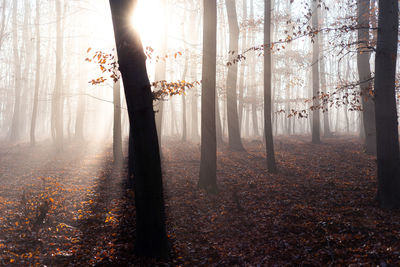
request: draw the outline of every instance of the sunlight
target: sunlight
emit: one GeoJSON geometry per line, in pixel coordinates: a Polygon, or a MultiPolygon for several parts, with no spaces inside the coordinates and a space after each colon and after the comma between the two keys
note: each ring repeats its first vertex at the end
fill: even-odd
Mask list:
{"type": "Polygon", "coordinates": [[[163,6],[162,1],[158,0],[141,0],[143,1],[138,1],[138,3],[133,15],[132,14],[131,22],[134,27],[139,33],[144,47],[149,46],[155,48],[159,45],[164,28],[163,22],[164,18],[163,6]]]}

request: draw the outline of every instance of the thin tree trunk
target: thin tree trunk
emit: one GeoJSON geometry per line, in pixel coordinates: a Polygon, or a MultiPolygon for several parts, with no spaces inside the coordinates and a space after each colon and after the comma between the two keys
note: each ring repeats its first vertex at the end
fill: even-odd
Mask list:
{"type": "Polygon", "coordinates": [[[369,44],[369,19],[370,9],[369,0],[358,0],[358,41],[358,45],[357,62],[359,78],[360,82],[361,98],[363,110],[362,119],[363,117],[363,128],[365,139],[365,148],[367,154],[376,155],[376,140],[375,109],[372,94],[372,81],[368,81],[371,77],[370,64],[370,53],[367,47],[369,44]]]}
{"type": "MultiPolygon", "coordinates": [[[[243,116],[243,104],[244,84],[244,78],[246,66],[246,62],[242,61],[240,64],[240,69],[239,90],[239,97],[238,95],[239,105],[238,117],[239,121],[239,129],[241,129],[242,122],[243,116]]],[[[247,31],[246,27],[245,26],[242,30],[242,40],[241,47],[242,51],[244,51],[246,47],[247,31]]],[[[243,0],[243,21],[244,23],[247,19],[247,0],[243,0]]]]}
{"type": "MultiPolygon", "coordinates": [[[[313,50],[312,68],[313,88],[313,104],[314,108],[312,114],[312,143],[320,143],[320,119],[319,98],[319,45],[318,36],[314,37],[313,50]]],[[[312,1],[312,12],[313,10],[312,19],[312,24],[314,31],[318,31],[318,4],[316,1],[312,1]]]]}
{"type": "MultiPolygon", "coordinates": [[[[329,119],[329,113],[328,109],[329,109],[328,103],[323,102],[323,120],[324,136],[327,137],[331,137],[332,135],[330,128],[329,119]]],[[[320,64],[319,69],[320,67],[321,92],[322,91],[323,93],[327,93],[326,71],[325,68],[326,61],[325,57],[321,57],[319,62],[320,64]]],[[[321,51],[324,51],[324,36],[322,32],[318,34],[320,39],[319,38],[320,43],[321,51]]],[[[322,18],[320,20],[321,25],[323,28],[323,23],[324,15],[322,11],[322,9],[320,13],[322,18]]]]}
{"type": "Polygon", "coordinates": [[[36,68],[35,87],[33,105],[30,133],[30,143],[34,146],[36,141],[35,138],[36,121],[37,117],[38,103],[38,98],[40,82],[40,67],[41,63],[40,58],[40,46],[41,42],[40,37],[40,0],[36,0],[36,54],[36,68]]]}
{"type": "Polygon", "coordinates": [[[56,36],[56,67],[55,86],[53,94],[52,105],[52,123],[53,135],[56,147],[58,150],[62,150],[63,134],[63,125],[62,112],[63,108],[62,93],[62,70],[63,44],[63,36],[61,28],[61,0],[56,0],[56,36]]]}
{"type": "Polygon", "coordinates": [[[223,130],[222,128],[223,120],[221,120],[221,115],[219,101],[219,97],[217,92],[216,91],[215,100],[216,120],[216,136],[217,142],[218,144],[223,143],[223,130]]]}
{"type": "MultiPolygon", "coordinates": [[[[162,7],[164,11],[164,29],[162,34],[160,52],[160,60],[156,63],[155,81],[161,81],[165,80],[166,74],[165,76],[166,70],[166,62],[164,56],[166,55],[167,45],[167,37],[168,29],[167,25],[168,25],[166,18],[167,12],[166,7],[167,9],[166,0],[162,0],[162,7]]],[[[162,151],[161,147],[162,145],[163,122],[164,105],[164,101],[160,100],[156,105],[157,111],[155,115],[157,131],[158,135],[158,142],[160,147],[160,151],[162,151]]]]}
{"type": "Polygon", "coordinates": [[[19,130],[20,122],[20,107],[21,85],[21,65],[20,57],[18,51],[18,24],[17,19],[18,1],[13,1],[13,13],[12,17],[13,29],[12,33],[13,47],[13,51],[15,71],[15,95],[13,115],[12,119],[10,135],[10,141],[15,142],[19,140],[20,136],[20,128],[19,130]]]}
{"type": "Polygon", "coordinates": [[[120,80],[118,80],[118,81],[114,83],[113,90],[114,115],[113,124],[113,154],[114,164],[119,165],[122,161],[123,157],[122,146],[122,142],[121,111],[120,80]]]}
{"type": "Polygon", "coordinates": [[[215,110],[216,86],[216,49],[217,15],[217,5],[216,0],[203,0],[204,14],[203,41],[202,89],[201,102],[202,103],[201,114],[201,151],[200,174],[198,186],[205,189],[210,192],[217,192],[216,175],[216,133],[215,110]]]}
{"type": "Polygon", "coordinates": [[[271,9],[271,0],[265,0],[264,3],[264,43],[264,131],[266,143],[267,163],[267,168],[270,173],[274,173],[277,171],[274,152],[274,147],[272,129],[271,112],[272,108],[271,99],[272,78],[271,69],[271,9]]]}
{"type": "MultiPolygon", "coordinates": [[[[245,151],[241,141],[238,115],[237,104],[238,106],[236,89],[238,68],[238,63],[234,63],[228,66],[227,83],[227,110],[228,128],[229,144],[229,148],[236,151],[245,151]]],[[[229,50],[231,55],[230,60],[231,62],[238,54],[238,50],[239,28],[237,21],[236,4],[236,0],[226,0],[226,8],[228,16],[229,28],[229,50]]]]}
{"type": "Polygon", "coordinates": [[[78,104],[77,112],[75,122],[75,139],[78,141],[82,141],[84,138],[84,127],[85,107],[85,99],[84,92],[83,87],[84,89],[84,84],[81,84],[80,87],[79,93],[80,93],[79,97],[78,104]]]}
{"type": "MultiPolygon", "coordinates": [[[[258,100],[257,92],[256,73],[255,66],[256,64],[254,56],[253,56],[250,68],[250,75],[251,83],[249,86],[252,93],[252,99],[251,108],[252,112],[253,134],[256,137],[260,136],[259,135],[258,119],[257,112],[257,98],[258,100]]],[[[250,3],[250,20],[254,23],[255,18],[254,17],[254,4],[253,0],[251,0],[250,3]]],[[[250,37],[251,45],[254,46],[255,44],[255,30],[251,28],[250,33],[250,37]]]]}
{"type": "MultiPolygon", "coordinates": [[[[187,139],[187,122],[186,103],[186,93],[185,91],[182,95],[182,141],[186,141],[187,139]]],[[[182,75],[182,81],[185,81],[187,73],[188,67],[188,54],[186,49],[185,54],[185,58],[184,69],[182,75]]]]}

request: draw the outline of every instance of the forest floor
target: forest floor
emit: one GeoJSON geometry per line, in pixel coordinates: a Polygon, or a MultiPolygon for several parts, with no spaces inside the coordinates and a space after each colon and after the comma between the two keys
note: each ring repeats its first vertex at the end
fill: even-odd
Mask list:
{"type": "Polygon", "coordinates": [[[9,266],[241,266],[400,266],[400,211],[384,210],[377,207],[374,197],[377,188],[375,158],[363,153],[360,141],[351,137],[339,137],[324,139],[321,144],[311,144],[307,137],[276,138],[276,156],[280,173],[270,174],[266,171],[264,146],[259,140],[244,141],[246,152],[232,152],[223,144],[218,150],[218,194],[210,195],[197,188],[200,155],[198,144],[169,139],[163,141],[163,165],[168,235],[171,243],[171,259],[163,262],[136,258],[132,253],[135,236],[135,212],[133,191],[124,188],[126,173],[123,168],[113,168],[111,147],[104,148],[95,144],[72,143],[64,147],[63,153],[58,153],[46,142],[33,147],[27,145],[9,146],[5,144],[0,145],[0,266],[9,266]]]}

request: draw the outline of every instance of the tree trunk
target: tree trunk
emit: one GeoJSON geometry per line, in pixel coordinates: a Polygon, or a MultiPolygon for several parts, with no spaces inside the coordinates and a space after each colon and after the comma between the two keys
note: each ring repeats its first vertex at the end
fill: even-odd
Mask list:
{"type": "Polygon", "coordinates": [[[40,1],[36,0],[36,54],[36,68],[35,87],[33,103],[33,107],[31,123],[30,134],[30,143],[33,147],[34,146],[36,141],[35,138],[36,121],[37,117],[38,103],[38,97],[40,82],[40,67],[41,63],[40,58],[40,46],[41,42],[40,37],[40,1]]]}
{"type": "MultiPolygon", "coordinates": [[[[313,104],[314,108],[312,114],[312,143],[320,143],[320,119],[319,98],[319,45],[318,36],[315,36],[313,44],[313,51],[312,68],[313,90],[313,104]]],[[[318,1],[312,1],[312,26],[314,31],[318,30],[318,1]]]]}
{"type": "MultiPolygon", "coordinates": [[[[243,103],[244,83],[244,78],[246,66],[246,61],[242,61],[240,64],[240,69],[239,90],[239,109],[238,113],[239,125],[239,131],[242,127],[240,126],[242,125],[243,117],[243,103]]],[[[247,30],[244,26],[242,33],[242,41],[241,45],[242,53],[245,49],[246,47],[247,31],[247,30]]],[[[247,0],[243,0],[243,8],[242,6],[243,12],[243,22],[245,22],[247,18],[247,0]]]]}
{"type": "Polygon", "coordinates": [[[56,147],[58,150],[62,150],[63,134],[63,124],[62,113],[63,109],[62,92],[62,71],[63,43],[63,34],[61,28],[61,0],[56,0],[56,48],[56,67],[55,86],[53,94],[52,105],[52,120],[51,118],[52,126],[53,136],[56,147]]]}
{"type": "Polygon", "coordinates": [[[216,136],[217,144],[222,144],[223,142],[223,131],[222,124],[223,126],[223,121],[221,118],[221,114],[219,102],[219,97],[217,92],[216,91],[215,99],[215,103],[216,121],[216,136]]]}
{"type": "Polygon", "coordinates": [[[400,187],[399,168],[400,164],[399,155],[398,125],[397,118],[395,88],[396,66],[398,39],[398,0],[379,1],[378,36],[375,63],[375,107],[376,129],[378,181],[377,199],[380,206],[385,208],[400,207],[400,187]]]}
{"type": "Polygon", "coordinates": [[[369,44],[369,24],[370,4],[369,0],[358,0],[358,41],[358,45],[357,62],[359,77],[361,94],[361,98],[363,110],[363,120],[366,154],[376,155],[376,138],[375,111],[374,104],[371,92],[372,92],[372,81],[368,81],[371,77],[370,64],[370,53],[367,47],[369,44]]]}
{"type": "Polygon", "coordinates": [[[10,133],[10,141],[13,143],[19,140],[20,136],[20,128],[19,130],[20,122],[20,115],[21,81],[21,65],[20,56],[18,50],[18,28],[17,19],[18,1],[13,1],[13,12],[12,17],[13,29],[12,33],[13,47],[13,51],[15,71],[15,94],[14,107],[11,126],[10,133]]]}
{"type": "MultiPolygon", "coordinates": [[[[155,80],[157,81],[161,81],[165,80],[166,67],[166,63],[165,58],[167,47],[167,35],[168,29],[167,25],[168,25],[166,17],[167,13],[166,7],[167,9],[166,0],[162,0],[161,2],[164,13],[163,20],[164,29],[162,34],[160,50],[160,60],[156,63],[155,80]]],[[[158,135],[158,141],[160,149],[162,155],[162,148],[161,150],[162,142],[163,124],[164,102],[163,100],[156,102],[156,109],[157,111],[155,115],[157,131],[158,135]]]]}
{"type": "Polygon", "coordinates": [[[264,3],[264,68],[264,131],[266,143],[267,163],[267,168],[270,173],[274,173],[277,171],[274,152],[274,147],[272,130],[271,109],[272,111],[271,98],[271,93],[272,83],[271,76],[272,78],[271,69],[271,9],[271,0],[265,0],[264,3]]]}
{"type": "Polygon", "coordinates": [[[110,0],[110,4],[120,69],[123,80],[130,124],[132,145],[129,156],[132,160],[132,165],[129,166],[134,176],[134,181],[136,212],[136,240],[135,253],[138,255],[168,258],[169,248],[166,233],[162,177],[160,157],[157,133],[156,129],[151,88],[146,69],[146,57],[138,33],[130,27],[130,18],[136,5],[137,0],[110,0]]]}
{"type": "MultiPolygon", "coordinates": [[[[255,67],[256,63],[255,55],[254,55],[251,62],[250,63],[250,79],[251,83],[250,84],[248,83],[249,90],[251,90],[252,103],[251,104],[252,117],[253,135],[254,137],[258,137],[259,135],[258,119],[257,112],[257,99],[258,101],[257,89],[256,76],[257,76],[255,67]]],[[[254,27],[250,29],[250,35],[249,33],[250,42],[251,46],[255,46],[255,31],[254,27]]],[[[250,19],[253,23],[255,22],[254,13],[254,1],[252,0],[250,2],[250,19]]]]}
{"type": "Polygon", "coordinates": [[[216,131],[215,110],[216,88],[216,45],[217,5],[216,0],[203,0],[204,12],[203,43],[202,85],[201,106],[201,151],[200,174],[198,186],[210,192],[217,192],[216,175],[216,131]]]}
{"type": "Polygon", "coordinates": [[[1,7],[2,7],[1,19],[0,34],[0,51],[3,43],[3,40],[4,42],[6,35],[5,37],[6,20],[6,0],[3,0],[1,7]]]}
{"type": "Polygon", "coordinates": [[[123,157],[122,146],[121,113],[120,81],[118,79],[118,81],[114,83],[113,90],[114,115],[113,124],[113,154],[114,164],[119,165],[122,161],[123,157]]]}
{"type": "MultiPolygon", "coordinates": [[[[182,95],[182,141],[186,141],[187,139],[187,122],[186,103],[186,93],[185,91],[182,95]]],[[[186,49],[185,52],[185,58],[184,69],[182,75],[182,81],[185,81],[188,67],[188,53],[186,49]]]]}
{"type": "Polygon", "coordinates": [[[75,124],[75,139],[78,141],[82,141],[84,138],[84,132],[83,134],[84,127],[85,107],[85,100],[84,91],[83,89],[85,85],[81,83],[79,92],[80,92],[76,117],[75,124]]]}
{"type": "MultiPolygon", "coordinates": [[[[327,137],[331,137],[332,135],[330,128],[329,119],[329,110],[328,112],[329,107],[328,103],[324,103],[323,106],[323,120],[324,136],[327,137]]],[[[320,62],[319,60],[320,66],[319,64],[320,71],[321,87],[321,91],[325,93],[327,93],[326,72],[326,71],[325,67],[326,61],[325,57],[321,57],[320,62]]],[[[324,38],[323,32],[319,33],[319,39],[320,43],[321,51],[324,51],[324,38]]],[[[320,13],[322,18],[320,19],[321,21],[321,27],[323,27],[323,23],[324,15],[322,8],[320,13]]]]}
{"type": "MultiPolygon", "coordinates": [[[[227,83],[226,87],[227,101],[227,112],[228,126],[229,148],[236,151],[244,151],[240,136],[239,123],[238,117],[236,85],[237,83],[238,63],[234,63],[228,66],[227,83]]],[[[232,61],[237,57],[238,53],[239,25],[238,27],[236,8],[236,0],[226,0],[226,8],[228,17],[229,29],[229,41],[230,61],[232,61]]]]}

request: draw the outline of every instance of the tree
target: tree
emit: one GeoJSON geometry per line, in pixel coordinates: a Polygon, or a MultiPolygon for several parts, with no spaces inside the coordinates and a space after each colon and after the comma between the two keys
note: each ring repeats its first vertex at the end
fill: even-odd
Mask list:
{"type": "MultiPolygon", "coordinates": [[[[241,129],[243,118],[243,100],[244,86],[244,82],[245,70],[246,66],[245,62],[241,62],[240,67],[239,91],[238,99],[239,101],[238,109],[239,107],[238,113],[239,125],[239,129],[241,129]]],[[[241,49],[244,50],[246,46],[247,36],[246,34],[248,29],[244,28],[242,30],[242,38],[241,49]]],[[[247,0],[243,0],[243,4],[242,8],[243,12],[243,17],[242,19],[244,23],[247,19],[247,0]]]]}
{"type": "Polygon", "coordinates": [[[366,153],[374,155],[376,154],[375,112],[374,107],[373,99],[371,95],[372,87],[370,64],[369,40],[370,4],[370,0],[358,0],[357,4],[358,28],[358,45],[357,62],[362,103],[363,111],[363,123],[365,139],[365,145],[366,153]]]}
{"type": "Polygon", "coordinates": [[[204,15],[203,38],[203,54],[202,77],[201,111],[201,151],[200,176],[198,186],[205,189],[210,192],[216,192],[217,188],[216,181],[216,121],[215,116],[216,74],[216,37],[217,11],[216,0],[204,0],[204,15]]]}
{"type": "Polygon", "coordinates": [[[272,88],[271,83],[272,83],[271,78],[271,38],[271,0],[265,0],[264,3],[264,68],[264,127],[266,144],[267,162],[267,168],[270,173],[274,173],[277,171],[274,152],[273,136],[272,131],[272,116],[271,111],[272,107],[271,102],[271,92],[272,88]]]}
{"type": "MultiPolygon", "coordinates": [[[[327,89],[326,74],[325,66],[327,61],[323,55],[324,47],[324,36],[323,32],[319,32],[320,49],[322,56],[320,56],[319,65],[320,69],[321,91],[325,93],[327,93],[327,89]]],[[[329,119],[329,106],[328,104],[324,102],[323,105],[323,120],[324,136],[327,137],[331,137],[332,135],[330,128],[329,119]]],[[[323,8],[319,9],[321,17],[320,20],[321,27],[323,27],[323,23],[325,14],[327,12],[323,12],[323,8]]]]}
{"type": "Polygon", "coordinates": [[[169,249],[166,233],[161,166],[159,148],[153,106],[151,87],[148,77],[145,63],[146,59],[138,33],[130,25],[130,18],[136,5],[137,0],[109,0],[111,11],[120,70],[123,81],[130,125],[130,133],[133,141],[132,148],[129,152],[130,163],[129,167],[134,177],[134,185],[136,209],[136,239],[135,254],[153,257],[168,257],[169,249]]]}
{"type": "Polygon", "coordinates": [[[1,7],[2,7],[1,17],[0,36],[0,49],[1,49],[3,42],[5,38],[5,34],[6,20],[6,0],[3,0],[1,7]]]}
{"type": "MultiPolygon", "coordinates": [[[[236,86],[237,82],[238,64],[234,63],[235,64],[229,64],[228,68],[227,81],[227,110],[228,124],[229,146],[230,149],[238,151],[245,151],[241,141],[240,134],[237,103],[237,99],[236,86]]],[[[226,0],[226,8],[228,16],[229,30],[229,51],[233,59],[237,55],[238,51],[239,28],[237,20],[236,4],[236,0],[226,0]]]]}
{"type": "MultiPolygon", "coordinates": [[[[156,65],[155,78],[156,81],[160,81],[165,80],[166,76],[166,62],[164,56],[167,51],[167,40],[168,26],[167,13],[168,15],[167,6],[167,2],[168,1],[164,0],[160,2],[163,7],[164,12],[163,19],[163,27],[164,29],[162,33],[160,49],[160,55],[162,59],[159,60],[156,65]]],[[[160,148],[161,152],[161,147],[163,127],[164,102],[162,98],[156,105],[157,112],[156,115],[156,122],[158,137],[158,141],[160,148]]]]}
{"type": "Polygon", "coordinates": [[[35,145],[35,137],[36,121],[37,117],[38,101],[38,96],[40,81],[40,67],[41,63],[40,58],[40,46],[41,42],[40,37],[40,0],[36,0],[36,54],[36,71],[35,84],[34,99],[31,123],[30,134],[30,141],[31,145],[35,145]]]}
{"type": "Polygon", "coordinates": [[[397,117],[395,91],[396,63],[397,58],[398,36],[398,0],[386,0],[384,1],[379,1],[378,36],[376,51],[375,66],[375,105],[376,133],[378,180],[377,200],[380,206],[385,208],[400,207],[400,177],[399,168],[400,164],[399,153],[398,126],[397,117]]]}
{"type": "Polygon", "coordinates": [[[14,108],[11,127],[10,132],[10,141],[13,142],[17,141],[19,139],[20,131],[19,127],[20,125],[20,112],[21,90],[21,63],[20,56],[18,50],[18,28],[17,19],[18,1],[13,1],[12,21],[13,25],[12,37],[13,43],[13,52],[15,71],[15,95],[14,108]]]}
{"type": "Polygon", "coordinates": [[[61,18],[62,20],[61,11],[61,0],[56,0],[56,68],[55,85],[52,98],[52,114],[51,118],[52,132],[53,139],[58,150],[62,148],[63,136],[63,112],[62,89],[62,68],[63,46],[63,35],[61,27],[61,18]]]}
{"type": "Polygon", "coordinates": [[[123,158],[122,145],[122,140],[121,113],[121,106],[120,85],[120,79],[113,84],[113,103],[114,109],[113,130],[113,154],[114,164],[117,165],[121,163],[123,158]]]}
{"type": "MultiPolygon", "coordinates": [[[[318,107],[319,103],[319,62],[319,44],[318,35],[313,39],[313,43],[312,72],[312,82],[313,102],[313,106],[314,106],[312,114],[312,143],[320,143],[320,111],[318,107]]],[[[314,0],[310,0],[312,1],[312,26],[314,31],[318,31],[318,1],[314,0]]]]}
{"type": "MultiPolygon", "coordinates": [[[[186,95],[184,92],[182,95],[182,141],[187,141],[187,123],[186,104],[186,95]]],[[[185,60],[184,67],[181,80],[184,81],[186,78],[188,67],[188,59],[189,59],[188,55],[188,51],[189,50],[185,49],[185,60]]]]}
{"type": "MultiPolygon", "coordinates": [[[[256,137],[260,136],[259,135],[258,119],[257,110],[257,102],[258,96],[257,92],[256,79],[257,75],[256,70],[256,60],[253,55],[251,59],[249,68],[249,72],[250,80],[252,81],[251,83],[247,83],[247,85],[251,91],[252,102],[251,105],[253,129],[253,135],[256,137]]],[[[254,45],[256,36],[255,20],[254,11],[254,1],[250,0],[250,22],[254,25],[251,25],[249,36],[249,38],[251,45],[254,45]]]]}

